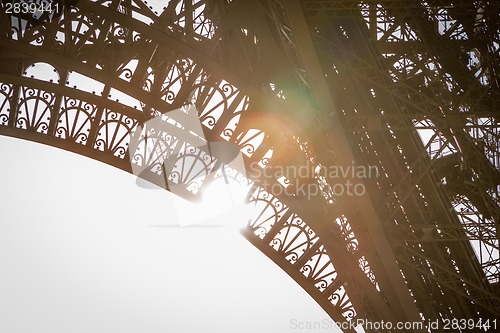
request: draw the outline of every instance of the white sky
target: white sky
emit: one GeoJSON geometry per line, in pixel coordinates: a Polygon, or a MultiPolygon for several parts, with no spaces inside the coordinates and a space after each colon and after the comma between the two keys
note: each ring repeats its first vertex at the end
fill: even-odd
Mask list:
{"type": "MultiPolygon", "coordinates": [[[[338,332],[333,329],[324,327],[318,330],[299,329],[291,320],[302,323],[329,320],[325,312],[284,272],[231,228],[208,227],[198,228],[157,227],[161,225],[177,223],[172,195],[166,191],[145,189],[137,186],[135,176],[90,159],[47,146],[0,136],[0,176],[0,332],[17,333],[80,333],[145,332],[150,333],[253,332],[338,332]]],[[[223,216],[233,219],[239,215],[234,209],[223,216]]]]}

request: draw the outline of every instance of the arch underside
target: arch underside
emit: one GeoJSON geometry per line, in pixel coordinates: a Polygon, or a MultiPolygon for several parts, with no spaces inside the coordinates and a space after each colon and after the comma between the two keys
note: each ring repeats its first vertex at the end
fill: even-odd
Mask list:
{"type": "MultiPolygon", "coordinates": [[[[500,316],[499,280],[500,272],[498,232],[500,168],[498,129],[499,81],[498,53],[499,29],[488,16],[499,8],[484,1],[484,16],[478,17],[479,6],[457,5],[453,12],[445,0],[411,7],[403,1],[359,3],[355,1],[232,1],[171,1],[166,4],[130,0],[82,1],[53,22],[35,26],[2,13],[0,24],[0,133],[72,151],[129,172],[140,166],[142,177],[168,190],[173,171],[161,167],[165,153],[175,151],[176,163],[192,158],[202,163],[206,178],[219,161],[173,133],[165,133],[160,142],[131,144],[132,134],[154,118],[166,116],[190,103],[195,104],[206,141],[237,144],[244,157],[252,190],[248,200],[259,208],[245,230],[244,236],[299,283],[337,323],[362,319],[404,322],[448,318],[494,319],[500,316]],[[367,193],[358,196],[336,195],[337,176],[320,170],[358,165],[376,167],[377,177],[359,179],[367,193]],[[299,168],[313,166],[313,175],[303,183],[319,190],[309,194],[270,190],[303,184],[293,175],[266,177],[251,165],[299,168]]],[[[195,180],[181,167],[178,183],[190,189],[195,180]]]]}

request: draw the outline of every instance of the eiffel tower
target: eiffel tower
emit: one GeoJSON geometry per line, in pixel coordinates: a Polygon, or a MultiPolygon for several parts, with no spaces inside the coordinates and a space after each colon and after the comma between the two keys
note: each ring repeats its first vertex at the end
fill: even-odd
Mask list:
{"type": "MultiPolygon", "coordinates": [[[[172,170],[162,168],[164,153],[175,151],[173,164],[192,160],[208,175],[224,161],[170,133],[156,137],[153,149],[145,149],[147,134],[131,146],[132,134],[153,118],[162,117],[191,103],[196,108],[206,141],[237,145],[243,156],[251,189],[247,200],[259,210],[241,233],[299,284],[345,332],[355,332],[353,322],[390,323],[394,326],[363,325],[365,332],[498,332],[500,328],[500,260],[499,251],[500,195],[500,2],[492,0],[191,0],[88,0],[70,1],[2,0],[0,16],[0,133],[76,153],[132,173],[134,166],[141,166],[141,177],[171,191],[172,170]],[[396,323],[413,323],[421,326],[395,327],[396,323]]],[[[188,169],[180,169],[178,184],[195,198],[188,169]]],[[[201,181],[199,190],[209,185],[201,181]]]]}

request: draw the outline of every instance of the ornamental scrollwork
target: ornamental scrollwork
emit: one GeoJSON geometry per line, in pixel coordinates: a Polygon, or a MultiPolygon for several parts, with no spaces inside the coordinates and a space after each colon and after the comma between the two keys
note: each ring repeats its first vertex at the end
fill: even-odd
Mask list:
{"type": "Polygon", "coordinates": [[[126,153],[128,150],[130,135],[138,124],[138,121],[122,114],[105,108],[98,127],[97,138],[93,148],[103,151],[109,152],[113,155],[120,158],[124,158],[126,153]]]}
{"type": "Polygon", "coordinates": [[[222,115],[227,115],[229,111],[229,107],[231,103],[237,96],[240,92],[238,89],[224,80],[219,80],[209,76],[207,79],[194,87],[195,104],[200,112],[200,121],[208,128],[213,129],[216,123],[218,122],[222,115]]]}
{"type": "Polygon", "coordinates": [[[193,146],[185,142],[183,143],[177,157],[172,162],[172,166],[171,170],[168,174],[167,178],[170,184],[180,185],[181,184],[190,192],[196,195],[202,186],[206,176],[212,171],[214,165],[215,159],[209,154],[202,149],[193,146]]]}
{"type": "Polygon", "coordinates": [[[345,286],[341,286],[329,297],[329,301],[336,307],[340,308],[342,314],[346,320],[351,320],[356,317],[356,312],[354,308],[344,287],[345,286]]]}
{"type": "Polygon", "coordinates": [[[130,159],[132,164],[140,168],[140,171],[134,171],[134,173],[139,175],[145,170],[147,170],[158,175],[162,174],[164,169],[164,164],[175,152],[176,147],[181,144],[177,137],[166,131],[162,130],[161,126],[150,126],[152,125],[147,123],[138,127],[132,137],[130,148],[130,159]]]}
{"type": "Polygon", "coordinates": [[[55,135],[60,138],[70,140],[80,144],[86,144],[88,140],[91,127],[95,119],[97,111],[97,106],[84,101],[75,99],[64,95],[62,105],[58,117],[58,122],[55,135]]]}
{"type": "MultiPolygon", "coordinates": [[[[40,61],[54,62],[56,67],[49,67],[46,74],[27,66],[27,59],[20,70],[27,70],[22,83],[0,83],[0,124],[43,134],[48,143],[78,152],[84,151],[90,155],[142,176],[137,170],[148,174],[146,179],[171,190],[177,185],[194,195],[202,191],[205,184],[223,177],[254,190],[249,199],[254,208],[248,227],[257,238],[262,240],[268,251],[275,251],[294,269],[296,274],[322,292],[337,282],[337,272],[319,237],[308,224],[278,197],[226,165],[210,153],[209,143],[216,142],[237,145],[235,150],[244,155],[244,162],[256,162],[261,168],[271,163],[286,166],[291,160],[286,155],[300,145],[299,153],[310,160],[306,152],[310,150],[302,136],[291,138],[293,129],[287,130],[287,124],[260,117],[258,94],[250,98],[245,89],[226,80],[193,54],[170,46],[155,37],[157,32],[185,44],[188,50],[207,45],[212,52],[209,57],[216,62],[227,57],[221,53],[225,44],[240,41],[249,48],[250,59],[240,59],[250,73],[254,71],[263,53],[261,39],[252,32],[236,29],[237,38],[217,33],[217,20],[225,9],[222,5],[209,2],[193,1],[189,5],[197,11],[187,12],[183,1],[173,5],[172,17],[165,17],[155,11],[159,8],[128,6],[124,1],[86,1],[87,8],[105,7],[101,15],[78,7],[66,11],[51,25],[24,30],[21,23],[11,25],[11,39],[17,40],[29,51],[40,47],[40,61]],[[179,130],[191,130],[190,124],[169,116],[178,108],[191,103],[196,106],[196,119],[204,128],[196,136],[205,142],[199,145],[179,134],[179,130]],[[158,117],[171,127],[160,128],[148,127],[148,121],[158,117]],[[247,114],[258,114],[252,122],[248,122],[247,114]],[[141,23],[133,28],[127,26],[128,22],[141,23]],[[279,154],[280,146],[287,146],[288,150],[279,154]],[[139,12],[143,12],[142,22],[137,22],[139,12]],[[188,31],[186,25],[190,20],[193,25],[188,31]],[[30,87],[30,82],[43,89],[30,87]],[[220,36],[218,40],[209,40],[214,36],[220,36]],[[12,113],[16,119],[8,119],[12,113]]],[[[268,95],[277,95],[283,112],[287,112],[283,90],[278,88],[268,95]]],[[[290,180],[275,180],[285,186],[290,184],[290,180]]],[[[370,267],[364,260],[361,268],[370,267]]]]}
{"type": "Polygon", "coordinates": [[[11,102],[13,91],[13,85],[4,83],[0,83],[0,125],[7,125],[9,120],[9,114],[11,107],[11,102]]]}
{"type": "Polygon", "coordinates": [[[324,246],[322,244],[315,252],[311,257],[300,269],[300,270],[307,278],[311,280],[314,285],[321,291],[323,291],[337,279],[337,272],[324,246]]]}
{"type": "Polygon", "coordinates": [[[253,205],[253,211],[254,213],[249,223],[249,228],[251,228],[254,234],[262,239],[283,216],[288,209],[288,207],[274,196],[263,189],[259,187],[252,195],[250,199],[250,205],[253,205]]]}
{"type": "Polygon", "coordinates": [[[23,129],[46,134],[48,130],[50,121],[53,113],[54,104],[56,97],[55,93],[50,93],[45,91],[28,87],[20,87],[19,109],[16,121],[16,127],[23,129]]]}
{"type": "Polygon", "coordinates": [[[285,258],[293,264],[309,249],[310,249],[315,242],[318,241],[318,238],[312,229],[296,214],[292,214],[281,228],[270,244],[275,250],[282,253],[285,258]]]}

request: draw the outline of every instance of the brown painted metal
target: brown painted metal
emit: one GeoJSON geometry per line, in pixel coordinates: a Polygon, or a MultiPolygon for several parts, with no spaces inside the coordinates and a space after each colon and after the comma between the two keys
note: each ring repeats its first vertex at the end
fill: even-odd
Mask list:
{"type": "MultiPolygon", "coordinates": [[[[206,138],[238,144],[244,154],[249,176],[255,183],[249,201],[262,208],[261,214],[252,219],[243,235],[301,285],[335,321],[351,321],[362,318],[374,321],[429,321],[439,319],[500,319],[500,263],[499,259],[500,183],[499,125],[500,81],[498,3],[492,0],[475,1],[308,1],[268,0],[254,1],[170,1],[163,9],[153,8],[141,0],[82,1],[49,23],[21,28],[19,19],[8,17],[2,4],[0,10],[0,134],[43,143],[92,158],[132,173],[131,160],[150,168],[140,175],[164,188],[170,175],[148,151],[130,151],[128,136],[149,120],[181,107],[190,99],[196,105],[206,138]],[[284,186],[274,177],[264,179],[251,166],[258,162],[276,167],[362,165],[377,166],[380,177],[361,180],[368,192],[361,197],[335,196],[333,189],[339,180],[330,175],[316,175],[302,179],[286,175],[291,185],[313,185],[322,190],[309,196],[270,193],[273,186],[284,186]],[[75,73],[93,83],[71,86],[66,82],[77,82],[75,73]],[[130,96],[131,100],[117,100],[117,91],[130,96]],[[36,70],[42,65],[56,74],[36,70]]],[[[162,144],[168,150],[183,142],[172,132],[162,144]]],[[[203,160],[200,148],[178,155],[179,161],[193,155],[203,160]]],[[[206,171],[219,163],[211,157],[206,171]]]]}

